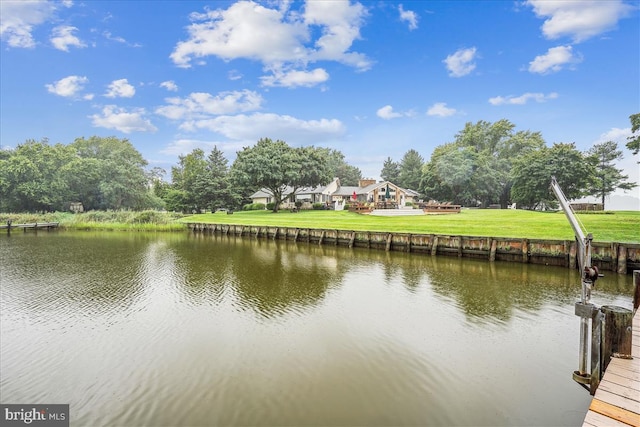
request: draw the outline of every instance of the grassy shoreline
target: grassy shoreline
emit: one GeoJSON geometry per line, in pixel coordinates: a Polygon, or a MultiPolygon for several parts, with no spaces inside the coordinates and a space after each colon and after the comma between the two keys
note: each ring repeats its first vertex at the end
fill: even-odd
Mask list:
{"type": "MultiPolygon", "coordinates": [[[[58,222],[62,229],[78,230],[143,231],[186,231],[186,223],[193,222],[263,226],[271,226],[425,234],[564,240],[573,240],[573,230],[562,212],[535,212],[520,210],[486,210],[464,209],[460,214],[393,217],[380,217],[356,214],[344,211],[302,211],[296,214],[285,211],[274,214],[269,211],[235,212],[232,216],[225,213],[186,215],[168,212],[146,211],[92,211],[79,214],[60,212],[41,214],[20,214],[0,213],[0,224],[5,224],[9,218],[15,223],[58,222]]],[[[595,242],[640,243],[640,211],[608,211],[599,213],[577,214],[587,231],[593,234],[595,242]]]]}
{"type": "MultiPolygon", "coordinates": [[[[568,221],[562,212],[538,212],[519,210],[495,210],[463,209],[461,214],[388,217],[363,215],[342,211],[302,211],[298,213],[282,212],[276,214],[266,211],[235,212],[232,216],[222,213],[193,215],[183,218],[182,222],[193,222],[263,226],[273,226],[367,231],[471,236],[563,240],[574,240],[574,234],[568,221]]],[[[577,214],[577,218],[592,235],[597,242],[640,243],[640,211],[607,211],[602,213],[577,214]]]]}
{"type": "Polygon", "coordinates": [[[58,222],[60,228],[71,230],[136,231],[153,231],[157,232],[186,231],[186,225],[179,220],[185,216],[181,214],[148,210],[146,211],[93,211],[75,214],[67,212],[56,212],[41,214],[28,214],[0,213],[0,224],[6,224],[9,219],[15,224],[30,223],[58,222]]]}

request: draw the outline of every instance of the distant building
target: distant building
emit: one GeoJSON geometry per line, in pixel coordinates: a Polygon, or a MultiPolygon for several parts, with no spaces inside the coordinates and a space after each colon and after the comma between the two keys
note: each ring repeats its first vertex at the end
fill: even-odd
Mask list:
{"type": "MultiPolygon", "coordinates": [[[[297,200],[303,203],[302,208],[311,208],[314,203],[327,203],[356,201],[361,202],[378,202],[388,200],[393,201],[399,206],[404,206],[407,202],[415,203],[420,194],[415,191],[402,188],[388,181],[377,182],[373,179],[361,179],[358,186],[342,186],[338,177],[326,186],[306,187],[297,189],[294,195],[292,187],[287,187],[284,192],[285,200],[280,207],[286,209],[292,207],[297,200]]],[[[268,189],[262,189],[250,196],[253,202],[267,204],[273,202],[273,195],[268,189]]]]}
{"type": "Polygon", "coordinates": [[[570,205],[573,210],[576,211],[603,211],[605,206],[601,203],[571,203],[570,205]]]}

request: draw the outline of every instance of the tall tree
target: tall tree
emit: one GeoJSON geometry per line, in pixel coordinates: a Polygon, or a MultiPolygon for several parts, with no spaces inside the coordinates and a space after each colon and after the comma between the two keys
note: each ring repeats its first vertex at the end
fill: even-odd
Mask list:
{"type": "Polygon", "coordinates": [[[387,158],[384,162],[383,167],[380,174],[381,178],[385,181],[389,181],[395,183],[399,183],[400,167],[399,163],[393,161],[391,157],[387,157],[387,158]]]}
{"type": "Polygon", "coordinates": [[[198,211],[207,207],[207,195],[205,194],[206,188],[207,162],[205,158],[205,153],[201,148],[196,148],[190,153],[179,156],[177,165],[172,167],[172,179],[173,189],[180,191],[180,197],[175,196],[178,193],[172,193],[172,206],[179,207],[179,210],[186,211],[198,211]],[[175,201],[180,200],[182,206],[176,206],[175,201]]]}
{"type": "Polygon", "coordinates": [[[557,207],[557,201],[550,189],[551,176],[555,177],[568,199],[573,199],[584,196],[593,178],[593,165],[585,155],[577,150],[574,143],[556,143],[551,148],[545,147],[539,150],[530,152],[518,158],[514,163],[511,176],[513,183],[511,194],[512,201],[522,208],[533,210],[538,210],[557,207]]]}
{"type": "Polygon", "coordinates": [[[401,187],[418,191],[422,175],[422,169],[424,165],[424,159],[416,150],[411,149],[406,152],[401,161],[399,167],[399,174],[397,184],[401,187]]]}
{"type": "Polygon", "coordinates": [[[137,209],[143,208],[148,200],[149,190],[147,186],[147,179],[145,169],[147,162],[128,140],[114,137],[103,137],[93,136],[88,139],[78,137],[70,146],[81,159],[97,159],[95,165],[99,172],[98,188],[90,190],[98,195],[98,205],[91,208],[112,209],[132,208],[137,209]]]}
{"type": "Polygon", "coordinates": [[[357,186],[360,179],[363,177],[360,169],[347,163],[343,153],[334,149],[332,150],[328,150],[327,156],[328,168],[332,171],[332,176],[340,179],[341,185],[350,186],[357,186]]]}
{"type": "Polygon", "coordinates": [[[595,179],[591,188],[591,194],[595,196],[599,196],[604,207],[606,197],[617,189],[629,190],[634,188],[638,185],[626,181],[629,175],[623,175],[622,170],[615,167],[615,162],[623,159],[623,155],[622,151],[618,149],[617,143],[611,141],[594,145],[587,153],[593,159],[595,166],[595,179]]]}
{"type": "MultiPolygon", "coordinates": [[[[515,126],[507,120],[503,119],[493,123],[482,121],[475,123],[466,123],[464,129],[457,134],[452,144],[465,154],[448,154],[456,157],[459,162],[464,159],[464,163],[458,163],[457,167],[464,168],[456,172],[461,172],[468,169],[473,176],[464,188],[464,194],[455,197],[451,194],[450,199],[465,200],[473,206],[480,204],[485,206],[498,202],[505,208],[510,201],[512,182],[510,171],[515,160],[525,154],[539,149],[544,146],[544,141],[539,132],[522,131],[514,132],[515,126]],[[475,154],[470,154],[469,150],[475,154]]],[[[438,159],[443,153],[434,150],[434,154],[424,171],[422,185],[426,186],[424,191],[434,194],[448,194],[448,190],[444,188],[440,189],[436,186],[441,184],[446,186],[450,179],[443,175],[439,181],[434,175],[439,171],[444,172],[446,158],[438,159]]],[[[446,150],[454,150],[453,146],[446,150]]]]}
{"type": "MultiPolygon", "coordinates": [[[[631,150],[633,155],[637,155],[640,151],[640,113],[637,113],[630,116],[631,125],[631,129],[632,135],[628,137],[628,141],[626,145],[629,150],[631,150]]],[[[640,161],[637,162],[640,163],[640,161]]]]}
{"type": "Polygon", "coordinates": [[[236,203],[235,193],[232,192],[229,180],[229,172],[228,161],[224,156],[223,152],[215,146],[207,157],[206,172],[196,181],[195,190],[201,192],[209,209],[224,208],[234,207],[236,203]]]}
{"type": "Polygon", "coordinates": [[[293,193],[301,187],[327,184],[332,178],[327,162],[327,150],[312,147],[292,148],[286,142],[279,140],[273,141],[268,138],[262,138],[252,147],[246,147],[238,153],[231,169],[232,178],[234,183],[243,188],[251,188],[255,191],[264,188],[272,194],[274,203],[274,213],[278,211],[280,205],[288,195],[287,186],[293,193]]]}
{"type": "Polygon", "coordinates": [[[68,147],[61,144],[49,145],[47,138],[41,141],[29,140],[17,146],[15,150],[10,151],[8,156],[4,153],[0,162],[0,197],[2,208],[15,211],[39,211],[64,209],[64,205],[69,201],[69,188],[62,172],[64,165],[73,159],[73,153],[68,147]]]}

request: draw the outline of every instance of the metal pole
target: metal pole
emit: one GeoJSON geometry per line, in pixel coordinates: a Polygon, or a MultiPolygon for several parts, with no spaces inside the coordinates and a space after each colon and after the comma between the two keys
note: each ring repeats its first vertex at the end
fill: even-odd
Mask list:
{"type": "Polygon", "coordinates": [[[573,212],[565,195],[553,176],[550,184],[551,188],[554,193],[574,232],[577,244],[577,252],[578,263],[581,280],[581,298],[579,303],[576,303],[575,310],[575,314],[580,316],[580,339],[579,370],[574,372],[574,380],[582,384],[590,384],[590,373],[587,369],[588,359],[588,341],[590,326],[590,321],[595,308],[590,302],[591,287],[593,282],[593,277],[597,278],[597,270],[594,271],[591,267],[591,242],[593,238],[591,234],[585,235],[576,217],[573,212]]]}

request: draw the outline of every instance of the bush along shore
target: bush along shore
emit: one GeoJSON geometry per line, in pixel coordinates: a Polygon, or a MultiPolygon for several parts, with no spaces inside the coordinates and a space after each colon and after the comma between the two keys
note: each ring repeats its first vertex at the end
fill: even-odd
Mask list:
{"type": "Polygon", "coordinates": [[[172,212],[162,212],[150,210],[142,211],[90,211],[82,213],[55,212],[40,214],[18,213],[0,213],[0,224],[5,224],[10,221],[14,224],[47,223],[59,223],[59,228],[73,230],[101,230],[124,231],[186,231],[186,225],[180,221],[185,215],[172,212]]]}

